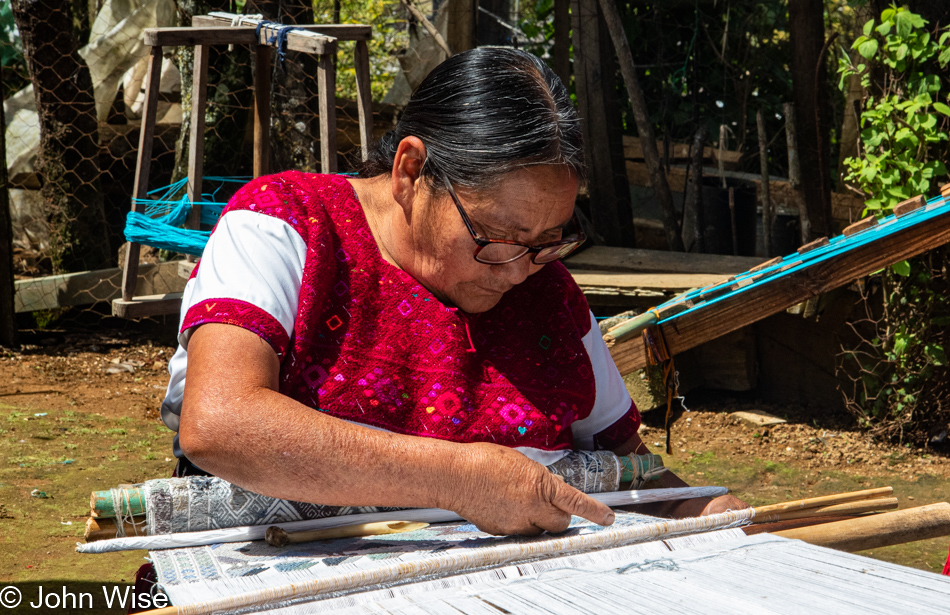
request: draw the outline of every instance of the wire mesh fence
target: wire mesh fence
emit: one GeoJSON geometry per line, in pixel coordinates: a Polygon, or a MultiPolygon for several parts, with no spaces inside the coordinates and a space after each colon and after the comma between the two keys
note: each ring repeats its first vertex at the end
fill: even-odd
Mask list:
{"type": "MultiPolygon", "coordinates": [[[[0,4],[0,56],[5,128],[2,145],[8,171],[17,310],[20,327],[45,326],[64,318],[88,322],[109,317],[111,300],[121,294],[121,267],[127,217],[132,199],[144,106],[149,49],[142,38],[146,28],[188,26],[193,15],[235,10],[284,24],[326,23],[332,16],[333,2],[232,2],[179,0],[89,0],[17,0],[0,4]]],[[[255,54],[249,45],[212,45],[206,97],[203,175],[228,178],[252,176],[255,54]]],[[[282,62],[272,53],[271,74],[270,173],[284,170],[321,171],[316,57],[288,50],[282,62]]],[[[181,180],[187,176],[194,47],[164,47],[162,56],[160,87],[148,187],[166,199],[178,199],[186,192],[181,180]]],[[[406,43],[408,34],[404,11],[398,1],[345,4],[351,23],[367,15],[375,20],[370,52],[375,101],[382,99],[400,66],[391,51],[406,43]]],[[[336,119],[338,170],[353,171],[361,160],[359,120],[355,92],[354,42],[342,42],[337,53],[336,119]]],[[[178,253],[144,248],[137,294],[157,294],[180,291],[185,283],[178,253]]],[[[398,106],[376,102],[372,108],[375,138],[394,126],[398,106]]],[[[225,202],[240,183],[210,183],[206,199],[225,202]]]]}

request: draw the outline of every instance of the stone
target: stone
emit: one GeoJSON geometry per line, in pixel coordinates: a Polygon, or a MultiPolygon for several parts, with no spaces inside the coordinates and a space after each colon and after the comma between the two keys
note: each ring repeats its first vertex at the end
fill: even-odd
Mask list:
{"type": "Polygon", "coordinates": [[[775,425],[787,423],[787,421],[764,412],[756,410],[740,411],[731,413],[729,416],[741,422],[748,427],[757,428],[769,427],[775,425]]]}

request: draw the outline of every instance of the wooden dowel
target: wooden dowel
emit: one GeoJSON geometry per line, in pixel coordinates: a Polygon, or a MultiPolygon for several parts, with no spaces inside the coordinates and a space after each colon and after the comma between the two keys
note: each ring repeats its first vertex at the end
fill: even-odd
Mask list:
{"type": "Polygon", "coordinates": [[[888,487],[875,488],[853,492],[849,492],[786,502],[767,506],[755,507],[756,515],[762,515],[787,512],[797,510],[829,506],[843,503],[889,496],[893,493],[893,487],[888,487]]]}
{"type": "MultiPolygon", "coordinates": [[[[84,537],[87,542],[94,542],[100,540],[114,539],[118,536],[117,527],[117,523],[115,519],[99,519],[91,517],[87,519],[84,537]]],[[[136,536],[145,535],[146,520],[144,516],[134,516],[130,521],[123,521],[124,535],[131,536],[136,536]]]]}
{"type": "Polygon", "coordinates": [[[813,508],[801,509],[784,512],[777,512],[762,514],[757,510],[756,515],[753,519],[753,523],[765,523],[784,520],[843,515],[855,515],[864,513],[895,509],[899,506],[897,498],[880,498],[854,501],[813,508]]]}
{"type": "Polygon", "coordinates": [[[657,316],[656,312],[651,310],[612,327],[604,337],[605,342],[609,348],[614,344],[630,338],[639,333],[647,327],[655,325],[657,321],[657,316]]]}
{"type": "Polygon", "coordinates": [[[288,544],[333,539],[402,533],[418,530],[427,527],[429,523],[400,521],[390,521],[361,524],[357,524],[325,529],[294,532],[288,532],[277,526],[272,526],[267,529],[265,536],[266,542],[272,546],[282,547],[288,544]]]}
{"type": "Polygon", "coordinates": [[[741,528],[746,535],[754,535],[764,533],[776,533],[783,530],[794,529],[856,518],[858,515],[836,515],[836,516],[795,519],[747,525],[741,528]]]}
{"type": "Polygon", "coordinates": [[[774,534],[787,538],[802,540],[811,544],[852,552],[940,537],[950,536],[950,503],[942,502],[936,504],[858,518],[850,520],[823,524],[802,528],[780,531],[774,534]]]}

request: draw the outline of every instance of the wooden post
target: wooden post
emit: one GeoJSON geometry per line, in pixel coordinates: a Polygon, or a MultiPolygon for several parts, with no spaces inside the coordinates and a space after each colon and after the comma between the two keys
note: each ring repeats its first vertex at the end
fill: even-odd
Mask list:
{"type": "Polygon", "coordinates": [[[772,210],[770,197],[768,165],[768,141],[766,135],[763,110],[759,109],[756,116],[758,135],[760,159],[761,185],[762,217],[764,256],[771,257],[772,210]]]}
{"type": "Polygon", "coordinates": [[[803,528],[776,532],[777,535],[792,539],[799,539],[809,543],[834,549],[852,552],[939,537],[950,536],[950,504],[943,502],[935,504],[881,514],[803,528]]]}
{"type": "Polygon", "coordinates": [[[690,216],[692,223],[692,237],[683,236],[683,242],[689,251],[703,253],[705,252],[705,225],[704,206],[702,198],[703,157],[706,134],[706,127],[702,124],[695,134],[692,146],[692,155],[686,199],[684,205],[684,215],[683,234],[686,235],[687,230],[686,217],[690,216]]]}
{"type": "Polygon", "coordinates": [[[570,0],[554,0],[554,13],[553,26],[554,30],[553,59],[553,69],[565,86],[569,87],[570,77],[570,59],[569,55],[570,47],[570,0]]]}
{"type": "Polygon", "coordinates": [[[732,241],[732,251],[734,256],[738,256],[738,242],[735,209],[735,191],[734,187],[728,187],[728,203],[730,214],[730,218],[732,241]]]}
{"type": "MultiPolygon", "coordinates": [[[[142,212],[146,207],[138,201],[147,197],[149,177],[160,83],[162,59],[162,46],[151,46],[145,88],[145,103],[141,123],[136,172],[133,191],[131,210],[135,212],[142,212]]],[[[123,270],[122,297],[126,302],[133,298],[137,281],[140,246],[136,243],[127,243],[123,270]]]]}
{"type": "MultiPolygon", "coordinates": [[[[17,335],[15,313],[15,280],[13,264],[13,242],[12,219],[9,203],[9,195],[8,170],[6,165],[5,118],[2,101],[0,101],[0,168],[0,345],[10,348],[15,347],[17,340],[17,335]]],[[[0,91],[3,91],[3,85],[2,74],[0,74],[0,91]]]]}
{"type": "Polygon", "coordinates": [[[192,97],[187,193],[192,205],[186,224],[186,228],[193,229],[200,228],[203,175],[205,116],[210,46],[206,44],[195,45],[192,97]]]}
{"type": "MultiPolygon", "coordinates": [[[[681,252],[684,248],[680,232],[680,227],[674,207],[672,195],[666,175],[661,166],[652,122],[649,117],[643,92],[640,86],[632,56],[615,2],[608,0],[598,0],[612,40],[631,104],[631,109],[635,120],[645,162],[650,178],[651,184],[662,209],[664,229],[670,250],[681,252]]],[[[594,2],[579,1],[583,6],[594,2]]],[[[575,58],[577,53],[577,47],[575,43],[575,58]]]]}
{"type": "Polygon", "coordinates": [[[474,48],[475,46],[476,0],[446,0],[450,3],[448,8],[449,12],[447,30],[447,43],[456,53],[474,48]]]}
{"type": "Polygon", "coordinates": [[[571,0],[572,35],[574,52],[574,75],[579,113],[582,123],[585,155],[589,176],[588,186],[593,225],[596,232],[602,236],[607,245],[633,247],[634,232],[630,210],[630,197],[623,154],[619,109],[613,88],[613,53],[597,3],[590,0],[571,0]]]}
{"type": "Polygon", "coordinates": [[[363,162],[367,160],[373,143],[373,125],[371,97],[371,80],[369,68],[369,62],[368,47],[366,41],[357,41],[354,49],[357,95],[362,157],[363,162]]]}
{"type": "Polygon", "coordinates": [[[321,171],[326,174],[333,173],[337,171],[335,75],[335,67],[333,61],[337,47],[335,39],[332,43],[328,43],[324,53],[319,56],[318,76],[319,96],[320,145],[321,151],[321,171]]]}
{"type": "Polygon", "coordinates": [[[795,108],[794,103],[784,103],[783,108],[785,119],[788,159],[788,169],[790,185],[799,210],[801,238],[802,246],[809,241],[810,233],[810,224],[807,207],[805,205],[801,185],[801,174],[799,161],[795,119],[795,108]]]}
{"type": "Polygon", "coordinates": [[[271,86],[271,48],[266,45],[258,45],[255,49],[254,84],[254,100],[255,104],[254,131],[253,174],[255,178],[269,173],[270,151],[270,108],[271,86]]]}

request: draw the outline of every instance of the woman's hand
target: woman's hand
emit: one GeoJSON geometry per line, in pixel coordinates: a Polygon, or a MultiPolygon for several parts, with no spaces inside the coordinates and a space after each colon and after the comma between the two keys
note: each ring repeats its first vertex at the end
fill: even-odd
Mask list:
{"type": "Polygon", "coordinates": [[[722,496],[717,497],[708,502],[699,514],[702,516],[737,510],[746,509],[750,507],[746,502],[732,495],[727,494],[722,496]]]}
{"type": "Polygon", "coordinates": [[[560,532],[568,528],[572,514],[601,525],[611,525],[615,518],[610,508],[565,483],[540,464],[509,448],[490,444],[461,445],[465,452],[459,459],[457,471],[449,472],[449,478],[452,482],[448,490],[451,494],[442,506],[456,512],[485,532],[498,535],[509,534],[535,535],[543,531],[560,532]]]}

